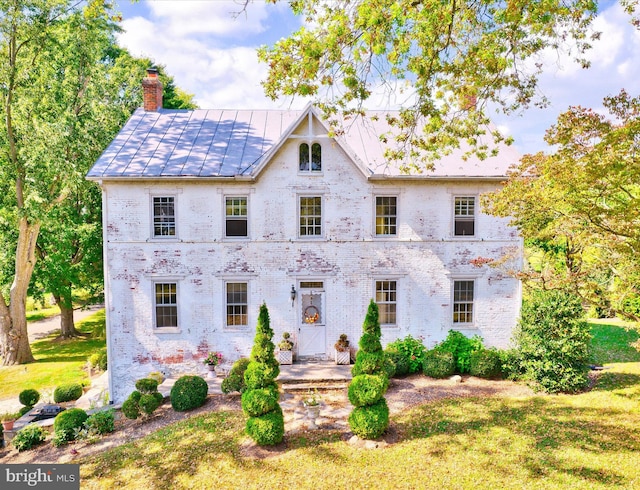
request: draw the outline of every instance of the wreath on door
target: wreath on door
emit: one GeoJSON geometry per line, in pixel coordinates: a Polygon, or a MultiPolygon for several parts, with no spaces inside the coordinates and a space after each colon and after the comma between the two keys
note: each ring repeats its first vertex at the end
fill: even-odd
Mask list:
{"type": "Polygon", "coordinates": [[[317,322],[319,319],[319,311],[314,305],[310,305],[305,308],[305,309],[303,313],[304,322],[309,324],[313,324],[317,322]]]}

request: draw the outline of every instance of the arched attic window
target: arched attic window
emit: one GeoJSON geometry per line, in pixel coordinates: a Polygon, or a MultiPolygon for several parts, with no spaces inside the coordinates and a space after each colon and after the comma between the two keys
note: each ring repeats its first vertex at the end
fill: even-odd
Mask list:
{"type": "Polygon", "coordinates": [[[305,171],[320,172],[322,169],[321,144],[317,143],[313,143],[311,146],[307,143],[301,143],[299,149],[299,171],[305,171]],[[311,161],[311,167],[309,164],[311,161]]]}

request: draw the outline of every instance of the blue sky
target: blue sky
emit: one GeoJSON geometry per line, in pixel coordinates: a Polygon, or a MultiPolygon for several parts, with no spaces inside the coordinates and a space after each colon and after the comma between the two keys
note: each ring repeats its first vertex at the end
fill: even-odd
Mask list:
{"type": "MultiPolygon", "coordinates": [[[[257,62],[255,51],[260,45],[272,43],[297,29],[303,20],[291,14],[286,1],[267,5],[261,0],[250,3],[246,12],[238,14],[241,4],[232,0],[144,0],[136,3],[120,0],[119,9],[123,15],[122,27],[125,31],[118,41],[135,55],[146,56],[165,66],[179,87],[194,95],[201,108],[298,108],[304,106],[305,100],[272,101],[264,96],[260,83],[266,73],[266,67],[257,62]]],[[[545,109],[531,109],[519,115],[508,117],[496,115],[493,120],[502,131],[513,136],[518,150],[523,154],[547,149],[543,140],[544,132],[568,106],[576,104],[600,110],[603,97],[617,93],[623,88],[633,95],[640,95],[640,32],[630,25],[628,15],[624,13],[617,2],[601,2],[601,11],[593,27],[603,34],[588,55],[593,65],[589,70],[582,70],[566,55],[549,52],[543,54],[544,72],[540,80],[540,90],[551,99],[551,106],[545,109]]],[[[387,108],[381,99],[370,103],[369,109],[387,108]]]]}

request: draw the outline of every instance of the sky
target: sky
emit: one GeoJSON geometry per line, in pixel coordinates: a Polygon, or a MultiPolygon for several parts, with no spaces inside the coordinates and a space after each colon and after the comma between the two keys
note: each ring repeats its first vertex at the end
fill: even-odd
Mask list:
{"type": "MultiPolygon", "coordinates": [[[[302,99],[273,101],[264,95],[260,82],[266,77],[267,67],[257,61],[256,49],[262,45],[270,45],[298,29],[303,21],[291,13],[287,2],[279,2],[275,5],[256,0],[250,3],[245,12],[241,12],[243,2],[229,0],[141,0],[136,3],[120,0],[119,9],[123,18],[120,26],[125,30],[118,38],[120,44],[136,56],[145,56],[166,67],[178,87],[193,95],[196,102],[202,109],[276,109],[303,108],[307,101],[302,99]]],[[[601,111],[603,97],[617,94],[623,88],[633,96],[640,95],[640,32],[630,24],[629,17],[615,1],[600,2],[601,9],[593,28],[603,34],[587,55],[592,67],[585,70],[572,61],[569,55],[549,51],[542,54],[544,68],[538,87],[552,102],[546,109],[533,108],[513,116],[495,115],[491,118],[504,134],[513,136],[516,148],[521,154],[549,150],[543,139],[544,133],[555,121],[558,115],[569,107],[579,105],[601,111]]],[[[371,101],[367,109],[390,109],[379,101],[371,101]]]]}

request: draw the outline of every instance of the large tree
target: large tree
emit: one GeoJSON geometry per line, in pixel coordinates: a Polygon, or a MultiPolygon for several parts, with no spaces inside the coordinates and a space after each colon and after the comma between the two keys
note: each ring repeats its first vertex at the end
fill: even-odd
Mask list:
{"type": "Polygon", "coordinates": [[[546,133],[545,140],[553,149],[551,154],[526,155],[512,173],[502,189],[485,197],[485,205],[490,213],[501,216],[512,216],[512,222],[522,233],[532,254],[531,265],[521,276],[527,282],[544,289],[569,289],[596,305],[622,312],[640,314],[640,263],[637,259],[640,248],[640,97],[632,97],[623,90],[618,95],[605,98],[604,107],[608,114],[579,107],[570,107],[546,133]]]}
{"type": "MultiPolygon", "coordinates": [[[[386,88],[402,107],[399,116],[388,119],[398,132],[397,143],[388,154],[388,158],[410,160],[412,166],[423,167],[454,148],[464,145],[481,158],[491,153],[495,143],[504,139],[499,132],[488,129],[487,108],[496,109],[509,113],[534,104],[544,105],[547,100],[536,91],[538,76],[543,68],[537,61],[543,50],[572,46],[577,59],[587,65],[581,54],[599,34],[590,32],[589,27],[597,9],[597,2],[590,0],[551,0],[542,2],[531,0],[488,0],[480,2],[413,0],[302,0],[290,2],[294,12],[305,17],[306,24],[296,32],[272,46],[260,48],[260,58],[269,65],[269,75],[264,84],[266,93],[273,98],[283,95],[313,96],[321,99],[321,107],[338,132],[340,127],[339,120],[346,115],[359,114],[366,101],[381,88],[386,88]]],[[[637,5],[637,0],[622,0],[632,12],[637,5]]]]}

